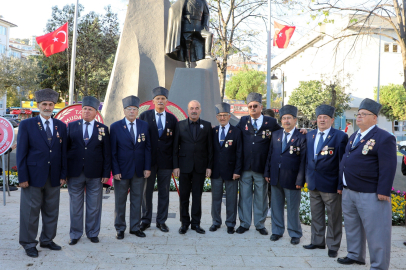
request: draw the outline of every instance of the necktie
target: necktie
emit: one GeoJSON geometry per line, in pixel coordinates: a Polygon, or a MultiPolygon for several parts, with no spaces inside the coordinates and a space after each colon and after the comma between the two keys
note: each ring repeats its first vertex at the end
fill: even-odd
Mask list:
{"type": "Polygon", "coordinates": [[[135,139],[134,128],[133,130],[134,123],[130,123],[131,127],[130,130],[130,134],[133,141],[133,143],[135,143],[135,139]]]}
{"type": "Polygon", "coordinates": [[[315,160],[317,160],[318,154],[319,153],[321,152],[323,143],[324,143],[324,132],[320,132],[319,134],[320,136],[317,146],[315,156],[315,160]]]}
{"type": "Polygon", "coordinates": [[[223,146],[225,138],[225,127],[221,127],[222,130],[220,136],[220,145],[223,146]]]}
{"type": "Polygon", "coordinates": [[[258,128],[257,125],[257,120],[259,119],[253,119],[254,122],[253,125],[255,133],[257,133],[258,128]]]}
{"type": "Polygon", "coordinates": [[[47,120],[45,121],[46,127],[46,132],[48,140],[49,145],[51,145],[52,139],[52,135],[49,125],[49,121],[47,120]]]}
{"type": "Polygon", "coordinates": [[[282,152],[284,152],[287,145],[287,138],[289,134],[289,133],[284,131],[285,137],[282,143],[282,152]]]}
{"type": "Polygon", "coordinates": [[[84,139],[85,145],[87,145],[89,140],[88,128],[90,124],[89,122],[85,122],[86,127],[85,130],[84,139]]]}
{"type": "Polygon", "coordinates": [[[195,141],[197,138],[197,122],[194,122],[192,123],[193,137],[195,141]]]}
{"type": "Polygon", "coordinates": [[[358,133],[356,138],[352,146],[352,148],[356,148],[354,147],[359,143],[361,135],[361,133],[358,133]]]}
{"type": "Polygon", "coordinates": [[[163,133],[163,126],[161,121],[161,117],[162,113],[157,113],[158,117],[158,126],[157,124],[159,136],[160,138],[163,133]]]}

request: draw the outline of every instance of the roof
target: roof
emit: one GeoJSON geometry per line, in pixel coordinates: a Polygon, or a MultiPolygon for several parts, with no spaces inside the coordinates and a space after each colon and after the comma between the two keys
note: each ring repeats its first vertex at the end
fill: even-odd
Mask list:
{"type": "Polygon", "coordinates": [[[3,23],[9,25],[11,27],[16,27],[18,26],[14,24],[0,18],[0,23],[3,23]]]}

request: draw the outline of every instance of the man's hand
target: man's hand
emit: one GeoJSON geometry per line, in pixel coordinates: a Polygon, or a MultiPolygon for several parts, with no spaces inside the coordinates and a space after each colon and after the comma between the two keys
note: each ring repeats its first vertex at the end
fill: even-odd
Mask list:
{"type": "Polygon", "coordinates": [[[112,177],[116,180],[121,180],[121,174],[117,174],[112,177]]]}
{"type": "Polygon", "coordinates": [[[16,149],[17,145],[18,144],[15,144],[11,146],[12,151],[13,150],[16,149]]]}
{"type": "Polygon", "coordinates": [[[101,181],[101,183],[106,184],[104,183],[108,183],[106,182],[110,179],[108,178],[102,178],[101,181]]]}
{"type": "Polygon", "coordinates": [[[341,195],[342,195],[342,190],[337,190],[337,193],[341,195]]]}
{"type": "Polygon", "coordinates": [[[66,184],[66,180],[64,179],[60,179],[60,185],[61,187],[66,184]]]}
{"type": "Polygon", "coordinates": [[[143,171],[144,175],[144,178],[148,178],[151,174],[151,171],[149,170],[145,170],[143,171]]]}
{"type": "Polygon", "coordinates": [[[177,168],[173,169],[174,178],[175,177],[179,177],[180,173],[180,169],[178,168],[177,168]]]}
{"type": "Polygon", "coordinates": [[[22,188],[27,188],[29,186],[28,181],[24,182],[23,182],[18,185],[22,188]]]}
{"type": "Polygon", "coordinates": [[[206,177],[209,178],[210,178],[212,171],[212,170],[207,168],[206,171],[206,177]]]}
{"type": "Polygon", "coordinates": [[[265,177],[265,180],[268,182],[266,183],[270,183],[270,177],[265,177]]]}
{"type": "Polygon", "coordinates": [[[304,187],[303,186],[297,185],[296,184],[296,189],[300,189],[304,187]]]}
{"type": "Polygon", "coordinates": [[[389,196],[385,196],[385,195],[378,194],[378,200],[385,201],[383,200],[390,202],[390,197],[389,196]]]}
{"type": "Polygon", "coordinates": [[[236,174],[233,174],[233,180],[236,180],[240,178],[240,175],[236,174]]]}
{"type": "Polygon", "coordinates": [[[305,135],[307,134],[307,130],[303,128],[299,130],[301,131],[300,132],[305,135]]]}

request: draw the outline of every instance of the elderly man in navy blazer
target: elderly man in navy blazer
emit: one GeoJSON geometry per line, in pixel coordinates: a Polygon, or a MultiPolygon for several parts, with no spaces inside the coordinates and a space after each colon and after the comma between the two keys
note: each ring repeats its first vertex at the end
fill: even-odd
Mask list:
{"type": "Polygon", "coordinates": [[[252,220],[252,213],[254,210],[254,224],[257,230],[263,235],[267,235],[268,232],[264,224],[266,219],[268,207],[267,202],[267,198],[268,184],[264,178],[264,174],[272,132],[281,129],[277,122],[274,118],[262,115],[262,95],[257,93],[249,93],[247,97],[248,110],[250,115],[241,117],[240,121],[237,126],[242,131],[243,145],[243,172],[239,184],[239,201],[238,208],[240,225],[236,232],[241,234],[249,230],[252,220]]]}
{"type": "Polygon", "coordinates": [[[149,227],[151,222],[153,210],[153,206],[152,202],[155,183],[157,181],[158,197],[158,203],[156,221],[157,228],[164,232],[169,232],[169,229],[165,223],[168,217],[169,195],[171,176],[173,169],[173,143],[177,120],[173,114],[165,111],[166,103],[167,105],[169,92],[166,88],[158,87],[152,90],[155,109],[146,111],[141,114],[139,118],[147,122],[149,127],[149,132],[151,139],[152,158],[151,161],[151,174],[147,181],[146,191],[143,198],[142,211],[142,221],[140,229],[143,231],[149,227]]]}
{"type": "Polygon", "coordinates": [[[109,134],[108,127],[101,123],[95,120],[100,103],[95,97],[89,96],[85,96],[82,102],[82,119],[72,122],[68,124],[68,149],[67,153],[68,161],[68,179],[67,183],[70,199],[70,240],[69,245],[75,245],[79,240],[83,234],[83,225],[84,193],[86,193],[86,207],[85,228],[86,236],[94,243],[99,243],[98,237],[100,230],[102,210],[102,199],[103,183],[107,182],[110,176],[111,166],[111,156],[109,134]]]}
{"type": "Polygon", "coordinates": [[[130,187],[130,234],[134,234],[139,237],[146,237],[145,233],[140,230],[142,200],[146,185],[146,179],[151,175],[151,145],[148,124],[144,121],[137,119],[140,101],[138,97],[134,96],[128,96],[122,100],[123,104],[125,117],[111,125],[111,134],[112,170],[114,178],[115,196],[115,221],[114,225],[117,232],[116,239],[123,239],[126,228],[126,222],[125,218],[126,212],[126,205],[128,190],[130,187]]]}
{"type": "Polygon", "coordinates": [[[222,225],[221,213],[221,209],[223,193],[223,183],[225,184],[226,196],[226,219],[225,223],[227,227],[227,232],[232,235],[235,231],[234,228],[236,224],[237,210],[238,184],[242,169],[242,144],[241,131],[229,123],[231,117],[230,110],[230,105],[225,102],[215,105],[217,119],[220,125],[215,127],[213,130],[213,167],[211,179],[212,197],[212,207],[211,212],[213,223],[209,230],[216,231],[222,225]]]}
{"type": "Polygon", "coordinates": [[[44,89],[35,92],[36,101],[40,112],[39,116],[27,119],[22,121],[19,127],[17,142],[17,163],[19,184],[21,188],[19,236],[19,242],[23,247],[27,255],[31,257],[38,257],[38,251],[36,247],[38,243],[36,239],[38,231],[39,219],[40,212],[42,217],[42,231],[39,240],[41,247],[53,250],[61,250],[60,246],[53,242],[56,235],[59,211],[60,188],[65,182],[67,170],[66,155],[67,140],[66,139],[66,125],[59,120],[51,118],[54,107],[58,100],[59,94],[51,89],[44,89]]]}
{"type": "Polygon", "coordinates": [[[301,198],[301,189],[304,185],[305,181],[306,141],[306,136],[302,134],[295,127],[297,123],[297,107],[290,105],[286,105],[281,108],[279,113],[281,118],[282,125],[284,129],[275,131],[272,135],[264,176],[267,182],[271,184],[272,191],[271,202],[271,211],[272,231],[271,240],[276,241],[281,238],[285,230],[284,220],[285,198],[287,203],[287,227],[288,233],[291,238],[291,244],[295,245],[299,244],[302,234],[302,230],[299,215],[299,210],[301,198]]]}
{"type": "Polygon", "coordinates": [[[339,165],[345,151],[345,148],[348,141],[348,136],[342,131],[333,128],[335,108],[328,105],[321,105],[316,108],[317,125],[319,129],[311,131],[307,135],[307,158],[306,177],[310,194],[310,202],[312,219],[311,226],[311,243],[303,246],[306,249],[325,249],[326,243],[328,248],[328,256],[335,258],[340,247],[342,235],[342,209],[341,205],[342,197],[342,185],[339,184],[339,165]],[[326,227],[325,216],[326,208],[328,219],[327,237],[325,235],[326,227]]]}
{"type": "Polygon", "coordinates": [[[368,241],[371,269],[389,269],[391,250],[391,230],[392,226],[391,191],[397,166],[396,145],[395,137],[386,131],[376,127],[378,115],[382,105],[366,97],[360,104],[356,120],[356,124],[360,129],[350,137],[342,160],[340,164],[340,185],[344,186],[342,202],[347,243],[347,256],[336,261],[342,264],[365,264],[366,248],[366,241],[368,241]]]}

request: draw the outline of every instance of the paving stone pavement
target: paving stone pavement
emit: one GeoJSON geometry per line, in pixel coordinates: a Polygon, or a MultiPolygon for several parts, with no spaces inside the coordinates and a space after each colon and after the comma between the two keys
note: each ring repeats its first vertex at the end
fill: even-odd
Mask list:
{"type": "MultiPolygon", "coordinates": [[[[0,205],[0,270],[17,269],[90,270],[101,269],[179,269],[220,270],[265,269],[269,270],[284,269],[353,269],[358,270],[369,269],[369,256],[366,266],[346,266],[338,264],[336,260],[327,256],[327,250],[304,250],[302,245],[310,243],[310,226],[302,225],[304,235],[299,245],[295,246],[291,245],[287,232],[278,242],[271,242],[268,236],[261,236],[252,225],[250,230],[243,234],[227,234],[225,224],[217,232],[210,232],[211,218],[210,214],[211,204],[211,193],[203,193],[203,204],[202,226],[206,231],[206,235],[201,235],[190,229],[185,235],[179,235],[177,231],[180,226],[179,217],[179,199],[176,192],[171,192],[169,212],[173,214],[174,218],[169,218],[167,224],[170,229],[170,233],[164,233],[157,229],[154,224],[145,231],[147,238],[139,238],[126,232],[125,239],[120,241],[115,238],[114,220],[114,192],[104,195],[103,205],[102,226],[99,237],[101,242],[97,244],[92,243],[84,235],[76,246],[69,246],[69,197],[66,189],[62,189],[61,194],[58,230],[55,242],[62,246],[62,251],[53,251],[37,246],[39,253],[39,258],[29,258],[18,243],[19,223],[19,211],[20,191],[11,192],[11,197],[7,197],[7,206],[0,205]]],[[[406,269],[406,247],[402,245],[406,238],[406,228],[393,226],[392,235],[391,269],[406,269]]],[[[346,242],[344,233],[342,244],[338,257],[346,256],[346,242]]],[[[266,228],[271,232],[270,219],[266,220],[266,228]]],[[[223,223],[225,219],[225,209],[223,205],[222,213],[223,223]]],[[[154,193],[154,205],[155,207],[157,194],[154,193]]],[[[127,201],[127,224],[129,205],[127,201]]]]}

